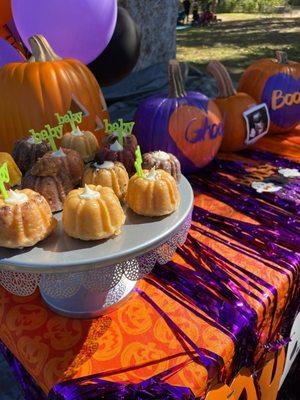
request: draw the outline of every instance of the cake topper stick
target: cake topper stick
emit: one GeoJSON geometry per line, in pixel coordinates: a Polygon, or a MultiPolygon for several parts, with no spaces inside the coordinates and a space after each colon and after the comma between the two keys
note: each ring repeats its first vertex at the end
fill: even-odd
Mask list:
{"type": "Polygon", "coordinates": [[[135,151],[136,160],[134,164],[136,170],[139,177],[143,178],[143,174],[142,163],[143,161],[141,153],[140,146],[137,146],[136,150],[135,151]]]}
{"type": "Polygon", "coordinates": [[[51,128],[50,125],[46,125],[44,129],[40,132],[35,132],[35,130],[30,128],[29,132],[34,140],[35,144],[39,144],[43,140],[47,141],[48,142],[50,146],[52,151],[55,152],[58,150],[54,139],[54,135],[56,134],[55,128],[51,128]]]}
{"type": "Polygon", "coordinates": [[[119,144],[123,147],[124,139],[123,141],[124,137],[124,131],[122,130],[120,130],[116,133],[118,133],[118,140],[119,144]]]}
{"type": "Polygon", "coordinates": [[[49,143],[52,151],[54,152],[58,151],[56,144],[52,135],[49,135],[48,140],[49,143]]]}
{"type": "Polygon", "coordinates": [[[117,136],[118,142],[123,148],[124,138],[124,137],[132,135],[132,131],[135,124],[134,122],[124,122],[124,118],[119,118],[118,121],[119,122],[111,123],[106,119],[103,120],[105,127],[105,133],[108,134],[116,134],[117,136]]]}
{"type": "Polygon", "coordinates": [[[62,115],[58,114],[60,113],[55,113],[55,118],[56,116],[59,125],[70,124],[72,131],[72,132],[77,130],[78,125],[82,122],[83,112],[72,113],[71,109],[70,111],[69,109],[66,114],[62,115]]]}
{"type": "Polygon", "coordinates": [[[83,122],[82,121],[82,111],[81,113],[77,113],[77,121],[76,121],[78,124],[76,125],[74,120],[73,117],[73,113],[70,119],[70,123],[72,131],[73,132],[77,130],[78,126],[79,123],[83,122]]]}
{"type": "Polygon", "coordinates": [[[76,131],[77,127],[74,121],[72,120],[70,120],[70,123],[72,132],[75,131],[76,131]]]}
{"type": "Polygon", "coordinates": [[[8,194],[6,189],[5,187],[5,183],[9,183],[10,180],[9,175],[7,163],[6,161],[0,168],[0,191],[4,200],[8,198],[8,194]]]}

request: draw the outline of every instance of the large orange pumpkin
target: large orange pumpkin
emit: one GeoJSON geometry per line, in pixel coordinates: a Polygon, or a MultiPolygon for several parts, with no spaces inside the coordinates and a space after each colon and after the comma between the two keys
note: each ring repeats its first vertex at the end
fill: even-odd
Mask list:
{"type": "Polygon", "coordinates": [[[263,102],[267,104],[269,111],[271,121],[270,132],[275,133],[282,133],[290,131],[300,123],[300,63],[288,60],[287,52],[276,51],[276,59],[264,59],[254,62],[244,73],[239,83],[238,90],[245,92],[252,96],[258,102],[263,102]]]}
{"type": "MultiPolygon", "coordinates": [[[[96,80],[87,67],[78,60],[70,59],[62,59],[56,55],[44,37],[39,34],[30,38],[30,43],[32,50],[32,56],[28,62],[8,64],[0,69],[0,150],[10,152],[16,140],[28,134],[29,129],[42,130],[45,124],[59,125],[54,113],[65,115],[69,109],[73,112],[83,111],[83,118],[80,127],[84,130],[94,131],[100,141],[104,132],[103,119],[108,119],[108,114],[106,104],[100,88],[96,80]]],[[[69,130],[71,126],[66,126],[65,131],[69,130]]]]}
{"type": "Polygon", "coordinates": [[[238,151],[246,148],[247,128],[246,121],[243,115],[244,112],[256,104],[255,100],[249,95],[235,90],[233,83],[227,70],[224,65],[217,61],[211,61],[207,68],[208,72],[212,74],[215,78],[218,90],[218,96],[214,101],[219,108],[222,114],[224,122],[224,135],[220,150],[226,152],[238,151]]]}

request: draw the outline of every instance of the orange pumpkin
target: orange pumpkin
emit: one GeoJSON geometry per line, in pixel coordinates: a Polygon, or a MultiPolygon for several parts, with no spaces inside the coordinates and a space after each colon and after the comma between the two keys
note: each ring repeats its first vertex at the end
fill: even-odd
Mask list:
{"type": "MultiPolygon", "coordinates": [[[[44,128],[44,124],[59,125],[54,113],[64,115],[69,110],[76,112],[83,111],[83,117],[81,127],[84,130],[94,131],[100,141],[104,132],[103,119],[108,119],[108,114],[106,104],[100,88],[95,78],[86,66],[77,60],[71,59],[62,59],[55,54],[44,37],[37,34],[29,39],[32,50],[32,56],[28,62],[22,63],[10,63],[0,69],[0,132],[1,150],[10,152],[16,140],[28,134],[29,128],[38,131],[44,128]]],[[[66,131],[71,127],[66,126],[66,131]]]]}
{"type": "Polygon", "coordinates": [[[280,51],[276,51],[276,59],[262,59],[255,62],[247,69],[241,78],[239,83],[238,90],[245,92],[252,96],[258,102],[263,102],[267,104],[269,111],[271,123],[270,128],[270,133],[282,133],[290,131],[300,123],[300,63],[288,60],[287,53],[280,51]]]}
{"type": "Polygon", "coordinates": [[[9,0],[1,0],[0,9],[1,10],[0,15],[0,26],[2,26],[6,24],[12,18],[11,1],[9,0]]]}
{"type": "Polygon", "coordinates": [[[214,100],[222,114],[224,122],[224,135],[220,149],[221,151],[228,152],[243,150],[247,146],[245,142],[247,135],[247,126],[243,114],[245,111],[256,104],[255,100],[252,97],[245,93],[240,92],[236,92],[233,83],[227,70],[224,65],[217,61],[211,61],[207,68],[208,72],[212,74],[215,78],[218,90],[218,97],[214,100]]]}

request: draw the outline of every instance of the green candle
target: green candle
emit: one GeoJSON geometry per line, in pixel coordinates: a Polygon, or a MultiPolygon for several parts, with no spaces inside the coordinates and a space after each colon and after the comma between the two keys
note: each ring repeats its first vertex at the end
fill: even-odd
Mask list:
{"type": "Polygon", "coordinates": [[[135,153],[136,159],[135,163],[134,164],[136,170],[139,177],[143,178],[143,174],[142,163],[143,161],[141,153],[140,146],[137,146],[135,153]]]}
{"type": "Polygon", "coordinates": [[[10,180],[9,175],[7,163],[6,161],[0,168],[0,191],[4,200],[8,198],[8,194],[6,189],[5,187],[5,183],[9,183],[10,180]]]}

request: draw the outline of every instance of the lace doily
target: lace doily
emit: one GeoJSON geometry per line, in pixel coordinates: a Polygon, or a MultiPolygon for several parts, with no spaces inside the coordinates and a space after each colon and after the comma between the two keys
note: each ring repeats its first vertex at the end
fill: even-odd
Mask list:
{"type": "Polygon", "coordinates": [[[15,295],[26,296],[33,294],[38,286],[44,293],[53,298],[66,299],[75,295],[82,287],[91,292],[110,292],[110,296],[114,297],[112,288],[117,289],[124,277],[131,281],[136,281],[144,277],[151,272],[156,263],[163,265],[172,259],[177,247],[181,246],[186,240],[189,229],[191,225],[191,212],[190,214],[176,232],[163,244],[145,254],[135,258],[130,259],[118,264],[109,266],[104,268],[96,265],[91,265],[91,270],[83,272],[65,273],[53,273],[43,274],[33,273],[15,272],[0,270],[0,284],[7,290],[15,295]]]}

